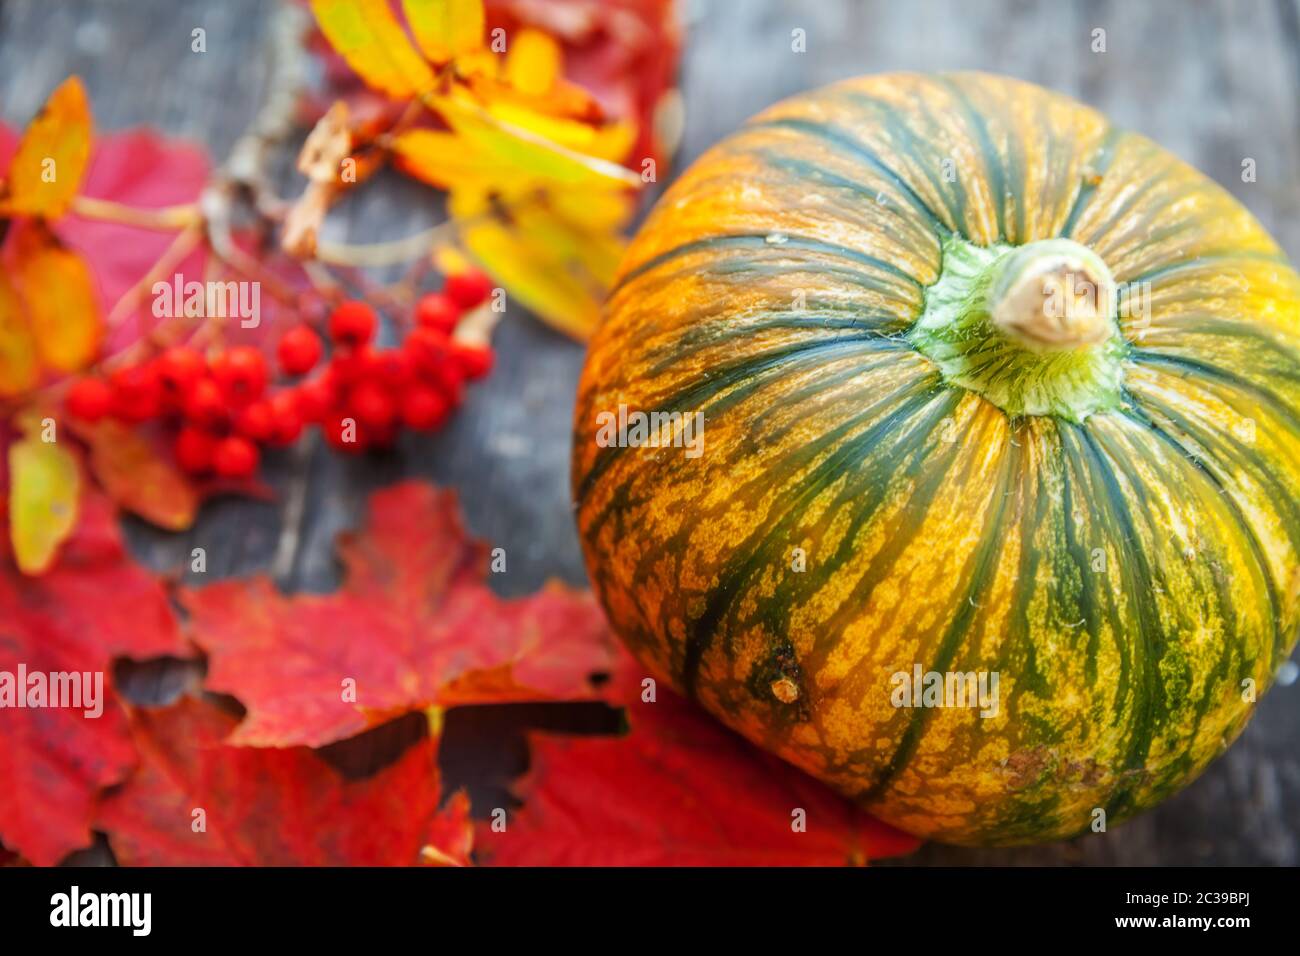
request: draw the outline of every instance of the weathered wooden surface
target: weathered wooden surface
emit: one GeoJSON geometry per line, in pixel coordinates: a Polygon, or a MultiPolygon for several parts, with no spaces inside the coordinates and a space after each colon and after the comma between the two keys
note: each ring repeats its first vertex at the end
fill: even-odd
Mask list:
{"type": "MultiPolygon", "coordinates": [[[[688,119],[680,163],[685,163],[752,113],[780,97],[845,76],[888,70],[982,69],[1016,75],[1076,96],[1165,145],[1229,188],[1300,260],[1300,4],[1295,0],[1017,2],[1013,0],[875,0],[714,0],[690,3],[683,80],[688,119]],[[791,30],[806,31],[807,52],[791,51],[791,30]],[[1106,53],[1092,53],[1093,30],[1106,30],[1106,53]],[[1242,160],[1255,159],[1257,181],[1242,182],[1242,160]]],[[[190,534],[169,537],[132,524],[130,537],[139,555],[157,568],[179,568],[192,546],[207,548],[210,577],[270,568],[286,540],[293,545],[281,582],[289,588],[328,590],[338,579],[330,542],[336,532],[355,523],[368,491],[406,475],[459,488],[470,527],[512,554],[503,593],[526,593],[554,575],[577,583],[584,579],[568,499],[569,418],[582,349],[520,314],[499,330],[499,367],[442,435],[408,443],[386,460],[346,461],[315,447],[306,462],[279,461],[272,471],[278,502],[223,501],[210,505],[190,534]],[[297,494],[304,500],[301,523],[285,523],[286,505],[297,494]]],[[[269,4],[258,0],[4,1],[0,6],[0,119],[22,123],[68,72],[85,78],[101,130],[145,124],[200,141],[222,158],[255,110],[266,75],[260,49],[269,4]],[[190,53],[190,30],[206,29],[208,53],[190,53]]],[[[908,863],[1300,864],[1300,686],[1274,688],[1239,742],[1196,783],[1160,808],[1109,833],[1054,846],[992,852],[928,846],[908,863]]],[[[424,190],[392,178],[338,209],[332,228],[356,241],[401,236],[435,221],[435,209],[424,190]]],[[[525,758],[517,737],[476,728],[458,735],[451,725],[445,762],[449,775],[498,789],[525,758]]]]}

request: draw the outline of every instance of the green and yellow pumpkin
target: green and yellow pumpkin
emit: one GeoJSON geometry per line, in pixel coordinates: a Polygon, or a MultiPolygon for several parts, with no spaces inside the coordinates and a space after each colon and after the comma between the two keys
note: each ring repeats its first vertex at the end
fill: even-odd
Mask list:
{"type": "Polygon", "coordinates": [[[745,736],[917,835],[960,844],[1013,844],[1071,837],[1151,806],[1185,785],[1237,736],[1294,643],[1300,618],[1300,280],[1271,236],[1226,191],[1142,136],[1117,129],[1091,108],[1033,85],[992,75],[894,75],[846,81],[772,106],[698,160],[663,196],[630,246],[587,356],[576,407],[573,479],[577,518],[590,578],[615,628],[643,665],[745,736]],[[997,707],[899,697],[907,678],[934,674],[960,687],[973,676],[998,675],[997,707]],[[651,431],[600,435],[621,408],[622,424],[644,413],[651,431]],[[702,445],[688,430],[703,415],[702,445]]]}

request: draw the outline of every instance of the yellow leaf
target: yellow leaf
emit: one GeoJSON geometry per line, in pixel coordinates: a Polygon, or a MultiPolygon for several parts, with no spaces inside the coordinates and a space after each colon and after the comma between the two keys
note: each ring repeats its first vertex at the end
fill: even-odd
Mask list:
{"type": "Polygon", "coordinates": [[[59,443],[42,441],[38,434],[31,434],[10,445],[8,458],[10,475],[9,510],[11,539],[16,562],[24,574],[41,574],[51,566],[61,545],[76,525],[81,477],[77,459],[73,453],[59,443]]]}
{"type": "Polygon", "coordinates": [[[499,98],[488,105],[487,110],[494,117],[510,127],[528,130],[550,142],[586,156],[617,163],[624,159],[636,141],[637,129],[634,123],[624,120],[598,125],[562,117],[552,116],[524,104],[499,98]]]}
{"type": "Polygon", "coordinates": [[[475,188],[491,191],[499,184],[522,186],[525,172],[516,165],[489,153],[476,144],[450,132],[416,129],[401,133],[392,141],[398,167],[408,174],[442,189],[475,188]]]}
{"type": "Polygon", "coordinates": [[[321,30],[332,46],[367,84],[394,97],[409,97],[427,91],[434,83],[434,73],[413,46],[385,0],[311,0],[311,6],[321,30]]]}
{"type": "Polygon", "coordinates": [[[45,366],[64,373],[81,370],[96,358],[102,340],[103,328],[92,273],[80,255],[64,246],[43,223],[24,223],[14,238],[10,274],[24,306],[39,356],[45,366]]]}
{"type": "Polygon", "coordinates": [[[482,0],[402,0],[403,11],[421,50],[430,61],[440,65],[467,54],[474,53],[482,47],[485,29],[485,18],[482,0]]]}
{"type": "MultiPolygon", "coordinates": [[[[467,95],[452,94],[438,97],[432,103],[453,131],[494,164],[508,163],[530,178],[583,189],[638,188],[641,184],[640,178],[630,171],[604,158],[587,155],[562,143],[555,142],[535,130],[504,120],[481,107],[467,95]]],[[[547,118],[531,112],[527,119],[539,122],[547,118]]]]}
{"type": "MultiPolygon", "coordinates": [[[[581,340],[589,336],[598,321],[600,307],[624,250],[624,239],[614,231],[590,228],[582,217],[569,218],[558,213],[555,207],[544,202],[511,207],[509,223],[490,215],[487,197],[453,193],[448,208],[459,224],[463,243],[485,269],[504,284],[513,298],[557,329],[581,340]]],[[[620,200],[627,206],[626,199],[620,194],[586,197],[599,203],[620,200]]]]}
{"type": "Polygon", "coordinates": [[[136,430],[110,419],[78,432],[90,447],[90,466],[96,478],[113,500],[124,509],[165,530],[182,531],[192,526],[199,508],[199,493],[189,479],[160,454],[156,446],[136,430]]]}
{"type": "Polygon", "coordinates": [[[10,165],[7,181],[0,193],[0,211],[12,215],[24,215],[56,218],[66,211],[80,186],[88,162],[92,133],[92,120],[84,87],[75,75],[63,82],[51,95],[41,110],[28,126],[10,165]]]}
{"type": "Polygon", "coordinates": [[[544,95],[555,86],[561,75],[563,62],[561,48],[558,42],[546,33],[532,28],[523,28],[512,40],[505,62],[505,76],[508,83],[524,94],[536,96],[544,95]]]}
{"type": "Polygon", "coordinates": [[[4,273],[0,271],[0,397],[8,397],[24,393],[35,386],[39,380],[39,365],[35,343],[23,314],[22,305],[16,291],[4,273]]]}

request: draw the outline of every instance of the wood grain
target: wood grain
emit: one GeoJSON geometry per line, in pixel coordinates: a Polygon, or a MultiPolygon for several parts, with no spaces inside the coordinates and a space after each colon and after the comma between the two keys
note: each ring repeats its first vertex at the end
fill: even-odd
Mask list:
{"type": "MultiPolygon", "coordinates": [[[[1253,211],[1297,261],[1300,257],[1300,11],[1296,0],[1189,0],[1034,2],[1023,0],[875,0],[716,0],[687,3],[689,35],[682,75],[687,111],[683,164],[772,100],[839,78],[874,71],[980,69],[1018,76],[1076,96],[1166,146],[1219,181],[1253,211]],[[1242,182],[1242,160],[1255,159],[1257,181],[1242,182]],[[806,53],[790,49],[794,29],[806,31],[806,53]],[[1105,29],[1106,52],[1091,52],[1095,29],[1105,29]]],[[[550,577],[584,580],[568,494],[569,419],[582,350],[524,315],[515,314],[499,332],[499,367],[443,434],[403,444],[393,456],[369,461],[342,460],[318,447],[271,463],[277,502],[219,501],[208,507],[191,533],[168,537],[131,522],[129,538],[140,557],[158,569],[180,569],[192,546],[207,548],[209,577],[269,569],[281,547],[286,501],[302,496],[295,548],[277,564],[285,588],[327,590],[338,581],[331,543],[336,532],[354,524],[371,489],[414,475],[460,489],[470,528],[509,553],[509,574],[493,576],[503,593],[527,593],[550,577]]],[[[64,2],[6,0],[0,7],[0,119],[22,124],[68,72],[84,77],[101,130],[148,124],[200,142],[222,158],[257,107],[267,70],[259,58],[268,4],[257,0],[117,0],[64,2]],[[200,25],[207,31],[207,53],[190,52],[190,31],[200,25]]],[[[1160,808],[1109,833],[1047,847],[988,852],[928,846],[904,864],[1300,864],[1300,686],[1274,688],[1241,740],[1197,782],[1160,808]]],[[[330,234],[359,241],[402,236],[436,221],[438,209],[425,190],[391,176],[339,207],[330,234]]],[[[516,725],[509,740],[481,734],[447,744],[456,755],[452,776],[497,794],[522,760],[516,725]]],[[[284,156],[282,185],[299,189],[284,156]]]]}

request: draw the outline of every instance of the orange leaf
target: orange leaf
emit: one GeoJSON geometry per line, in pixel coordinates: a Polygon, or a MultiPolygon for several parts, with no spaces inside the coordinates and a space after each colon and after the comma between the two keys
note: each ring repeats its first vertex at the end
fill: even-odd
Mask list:
{"type": "Polygon", "coordinates": [[[118,505],[160,528],[171,531],[185,530],[192,526],[198,510],[200,495],[195,486],[160,453],[157,447],[138,431],[112,420],[105,420],[79,433],[90,447],[90,467],[99,483],[118,505]]]}
{"type": "Polygon", "coordinates": [[[89,155],[92,131],[92,121],[85,91],[78,77],[72,75],[57,88],[27,128],[9,169],[8,179],[0,193],[0,213],[56,218],[66,212],[82,181],[89,155]]]}
{"type": "Polygon", "coordinates": [[[37,350],[44,365],[60,372],[75,372],[96,359],[104,331],[92,274],[82,256],[66,247],[42,222],[23,223],[12,242],[13,250],[9,267],[11,276],[24,305],[37,350]]]}
{"type": "Polygon", "coordinates": [[[15,563],[24,574],[37,575],[44,573],[53,563],[60,547],[76,526],[81,480],[79,463],[74,453],[56,441],[45,441],[37,428],[32,428],[27,435],[10,446],[8,456],[10,476],[9,501],[9,523],[15,563]]]}
{"type": "Polygon", "coordinates": [[[311,0],[311,7],[322,32],[334,48],[369,86],[398,98],[414,96],[431,88],[435,82],[433,72],[413,46],[385,0],[311,0]]]}
{"type": "Polygon", "coordinates": [[[438,65],[458,57],[473,53],[482,47],[485,27],[483,0],[402,0],[403,11],[420,48],[427,58],[438,65]]]}
{"type": "Polygon", "coordinates": [[[7,276],[0,271],[0,397],[7,397],[24,393],[36,385],[39,379],[39,366],[35,342],[23,314],[22,303],[7,276]]]}

